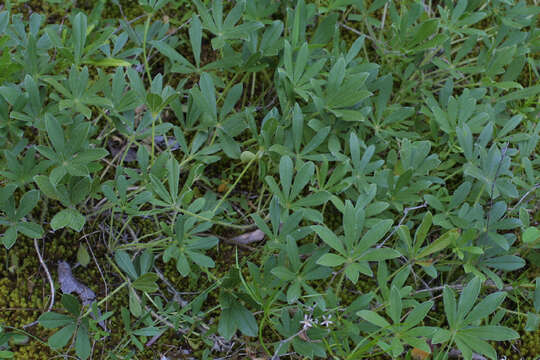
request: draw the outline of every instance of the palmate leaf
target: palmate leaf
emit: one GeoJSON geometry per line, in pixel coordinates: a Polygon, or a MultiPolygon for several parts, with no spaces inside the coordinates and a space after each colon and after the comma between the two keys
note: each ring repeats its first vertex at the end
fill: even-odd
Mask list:
{"type": "Polygon", "coordinates": [[[7,164],[6,168],[0,170],[0,174],[10,181],[18,186],[23,186],[32,181],[33,177],[46,171],[50,166],[50,161],[43,159],[40,161],[36,161],[36,148],[29,148],[26,152],[23,158],[19,161],[16,153],[9,151],[5,151],[4,154],[7,164]]]}
{"type": "Polygon", "coordinates": [[[232,295],[224,294],[220,298],[220,303],[222,308],[222,312],[219,320],[218,329],[219,334],[227,339],[231,339],[238,329],[246,336],[257,336],[258,326],[256,320],[252,313],[240,303],[232,295]]]}
{"type": "Polygon", "coordinates": [[[74,66],[72,66],[69,73],[68,79],[61,83],[54,78],[49,76],[41,78],[41,79],[49,84],[65,98],[58,102],[61,111],[70,107],[82,114],[89,120],[93,111],[88,107],[91,106],[112,107],[113,104],[111,100],[105,98],[97,95],[99,88],[89,86],[89,71],[86,66],[80,71],[74,66]]]}
{"type": "Polygon", "coordinates": [[[135,289],[145,292],[154,292],[158,290],[158,286],[156,283],[158,276],[154,273],[146,273],[138,277],[132,284],[135,289]]]}
{"type": "MultiPolygon", "coordinates": [[[[51,183],[54,187],[61,182],[67,174],[74,176],[86,177],[90,175],[90,171],[96,164],[94,163],[108,155],[108,151],[103,148],[91,148],[87,143],[87,138],[90,132],[91,124],[87,122],[81,122],[73,124],[64,131],[62,126],[56,117],[48,114],[45,118],[48,137],[53,148],[42,145],[35,146],[39,153],[49,159],[49,163],[55,166],[52,170],[49,177],[51,183]],[[71,140],[68,142],[64,141],[67,138],[71,140]]],[[[48,196],[54,191],[41,190],[48,196]]]]}
{"type": "Polygon", "coordinates": [[[225,338],[230,339],[236,330],[235,327],[241,331],[245,336],[256,336],[258,327],[255,318],[251,312],[241,305],[236,303],[230,308],[224,310],[218,326],[218,330],[225,338]]]}
{"type": "Polygon", "coordinates": [[[448,286],[445,286],[443,293],[444,307],[450,331],[441,329],[433,339],[433,343],[444,343],[451,339],[451,331],[455,334],[453,340],[458,348],[462,351],[464,358],[470,360],[474,351],[487,356],[492,359],[496,359],[496,353],[492,346],[485,341],[505,341],[519,338],[519,334],[515,331],[507,327],[495,325],[475,325],[478,321],[486,318],[498,308],[506,296],[505,292],[499,292],[491,294],[482,299],[478,304],[474,305],[481,289],[482,280],[476,276],[466,285],[461,294],[457,306],[454,293],[448,286]]]}
{"type": "Polygon", "coordinates": [[[345,206],[343,220],[343,226],[345,230],[345,236],[337,236],[331,230],[324,226],[317,225],[312,228],[322,240],[333,249],[337,251],[340,255],[329,253],[323,255],[317,260],[317,264],[326,266],[335,267],[344,264],[344,272],[348,279],[355,283],[357,282],[360,273],[370,276],[374,275],[369,266],[369,261],[382,261],[393,258],[399,257],[400,253],[396,250],[387,248],[371,248],[371,246],[380,241],[390,228],[392,224],[392,220],[383,220],[378,222],[359,239],[359,231],[363,223],[363,211],[353,207],[351,202],[347,200],[345,206]]]}
{"type": "Polygon", "coordinates": [[[318,223],[322,223],[322,215],[315,207],[324,203],[331,197],[330,193],[323,191],[315,191],[305,196],[301,196],[302,193],[313,179],[315,168],[312,162],[303,163],[300,168],[296,171],[296,175],[294,174],[295,170],[292,159],[287,155],[281,157],[279,165],[279,172],[280,186],[272,176],[266,176],[265,180],[271,191],[279,200],[281,205],[286,209],[298,212],[302,212],[305,218],[318,223]]]}
{"type": "Polygon", "coordinates": [[[31,238],[39,238],[43,236],[43,230],[41,226],[33,222],[29,221],[25,218],[36,206],[39,200],[39,190],[31,190],[25,193],[19,201],[19,206],[15,209],[15,200],[12,194],[15,189],[15,185],[11,184],[2,189],[0,193],[0,211],[4,212],[6,216],[0,216],[0,224],[8,227],[4,232],[0,238],[0,242],[4,245],[6,249],[10,249],[15,244],[19,232],[31,238]]]}
{"type": "Polygon", "coordinates": [[[71,208],[66,209],[62,210],[53,217],[50,224],[53,230],[57,230],[66,227],[68,227],[78,232],[81,231],[86,221],[85,217],[81,213],[75,209],[71,208]]]}
{"type": "MultiPolygon", "coordinates": [[[[167,246],[163,254],[163,260],[168,263],[171,259],[175,259],[177,269],[182,276],[187,276],[192,270],[192,264],[205,268],[211,268],[215,266],[214,260],[210,257],[204,254],[202,250],[210,249],[218,244],[218,239],[213,236],[208,236],[202,237],[197,235],[198,232],[203,232],[211,227],[211,223],[204,223],[196,224],[195,218],[188,218],[184,216],[179,216],[174,225],[174,242],[167,246]]],[[[190,210],[194,210],[192,203],[190,210]]]]}
{"type": "Polygon", "coordinates": [[[173,48],[165,42],[161,41],[153,41],[149,43],[154,46],[157,50],[169,59],[173,64],[173,71],[183,73],[188,73],[196,71],[196,68],[184,57],[180,54],[173,48]]]}
{"type": "MultiPolygon", "coordinates": [[[[495,359],[494,342],[516,337],[516,333],[503,326],[505,287],[514,276],[507,272],[519,270],[523,281],[512,281],[515,306],[530,305],[526,329],[534,331],[539,322],[540,285],[525,281],[538,259],[537,203],[538,158],[538,74],[535,55],[538,7],[525,2],[442,1],[431,7],[422,2],[364,1],[195,0],[181,18],[168,19],[182,1],[140,0],[146,19],[101,19],[105,1],[99,1],[90,15],[76,10],[67,22],[55,24],[35,12],[24,17],[19,6],[5,6],[0,15],[0,104],[0,237],[8,249],[7,270],[16,272],[20,253],[14,245],[18,237],[44,235],[34,216],[54,230],[82,231],[87,220],[111,230],[109,242],[119,269],[129,278],[128,293],[116,292],[110,296],[129,296],[129,309],[121,310],[125,349],[144,350],[143,339],[161,334],[146,311],[150,308],[179,328],[193,327],[203,314],[219,335],[244,344],[241,335],[255,336],[261,326],[261,343],[268,357],[281,358],[292,351],[306,358],[330,356],[349,360],[374,357],[382,350],[388,357],[399,358],[435,351],[442,358],[447,349],[460,350],[466,359],[476,354],[495,359]],[[203,287],[182,310],[166,296],[145,298],[142,305],[136,292],[154,292],[160,262],[173,260],[187,287],[203,287]],[[229,254],[227,247],[212,250],[218,243],[215,233],[233,242],[248,234],[257,234],[252,254],[240,248],[234,276],[208,270],[229,254]],[[122,249],[150,248],[146,254],[117,251],[120,239],[122,249]],[[205,299],[214,297],[219,290],[219,314],[205,299]],[[63,207],[41,212],[36,207],[59,205],[63,207]],[[252,277],[244,280],[246,258],[252,277]],[[101,163],[113,146],[116,154],[101,163]],[[368,293],[349,300],[351,292],[368,293]],[[342,305],[352,303],[342,315],[342,305]]],[[[91,358],[91,341],[103,335],[91,319],[66,319],[47,313],[39,320],[54,330],[49,341],[54,348],[64,346],[79,358],[91,358]]],[[[88,311],[66,297],[61,301],[73,318],[88,311]]],[[[79,262],[84,266],[90,260],[81,239],[75,239],[79,262]]],[[[11,345],[0,328],[0,358],[11,345]]],[[[212,344],[198,341],[199,330],[189,336],[207,352],[212,344]]]]}
{"type": "Polygon", "coordinates": [[[138,278],[138,274],[128,253],[122,250],[120,250],[115,253],[114,259],[115,257],[115,261],[122,270],[126,272],[131,279],[134,280],[138,278]]]}
{"type": "Polygon", "coordinates": [[[80,304],[76,298],[68,294],[64,294],[62,298],[62,303],[65,307],[74,317],[53,312],[47,312],[41,315],[38,320],[39,324],[44,327],[50,329],[62,327],[62,328],[50,336],[47,343],[53,349],[57,350],[65,347],[75,334],[75,350],[78,357],[82,359],[86,359],[90,357],[91,353],[91,348],[88,330],[88,322],[85,318],[81,321],[76,318],[80,313],[81,308],[80,304]]]}
{"type": "Polygon", "coordinates": [[[193,0],[201,17],[203,26],[216,36],[211,41],[213,49],[219,49],[223,48],[228,40],[246,39],[250,33],[264,26],[258,22],[248,22],[241,24],[237,24],[241,18],[242,14],[245,9],[245,3],[240,0],[223,20],[223,5],[222,0],[213,0],[211,9],[212,13],[198,0],[193,0]]]}
{"type": "Polygon", "coordinates": [[[357,312],[358,316],[372,324],[380,327],[379,331],[383,334],[389,335],[386,337],[381,337],[377,344],[381,349],[390,354],[395,358],[404,352],[404,345],[407,344],[424,351],[429,354],[431,350],[423,337],[435,333],[435,328],[423,327],[414,327],[426,317],[430,309],[433,305],[432,301],[417,304],[409,313],[405,320],[401,322],[401,315],[403,308],[407,305],[402,300],[402,296],[399,289],[394,285],[390,291],[386,313],[392,320],[392,325],[383,317],[373,311],[367,310],[362,310],[357,312]],[[390,347],[386,340],[391,338],[390,347]]]}

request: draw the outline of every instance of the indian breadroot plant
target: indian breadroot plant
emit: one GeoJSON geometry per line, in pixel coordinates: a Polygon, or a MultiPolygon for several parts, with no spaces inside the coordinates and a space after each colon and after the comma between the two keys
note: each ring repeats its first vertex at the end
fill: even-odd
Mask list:
{"type": "Polygon", "coordinates": [[[540,353],[540,205],[539,7],[534,0],[455,1],[321,0],[166,0],[61,2],[7,1],[0,8],[0,207],[1,251],[0,358],[157,359],[191,358],[316,359],[404,358],[409,359],[497,359],[512,353],[523,359],[536,359],[540,353]]]}

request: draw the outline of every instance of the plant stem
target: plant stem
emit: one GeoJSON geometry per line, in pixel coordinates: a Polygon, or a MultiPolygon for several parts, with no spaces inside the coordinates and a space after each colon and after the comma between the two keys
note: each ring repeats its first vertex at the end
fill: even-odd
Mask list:
{"type": "Polygon", "coordinates": [[[230,186],[228,190],[225,194],[220,200],[213,210],[214,214],[219,208],[232,191],[249,168],[254,161],[258,159],[259,151],[246,165],[242,171],[236,179],[234,183],[230,186]]]}
{"type": "Polygon", "coordinates": [[[143,52],[143,59],[146,73],[148,80],[150,84],[152,83],[152,79],[148,62],[146,49],[147,39],[150,23],[153,13],[148,13],[147,16],[148,16],[145,25],[144,31],[142,48],[143,52]]]}
{"type": "Polygon", "coordinates": [[[336,297],[338,297],[341,290],[342,285],[344,280],[345,274],[345,270],[343,270],[343,271],[338,282],[338,284],[336,288],[336,297]]]}
{"type": "Polygon", "coordinates": [[[238,225],[227,223],[200,215],[179,207],[174,207],[174,209],[186,215],[195,217],[203,221],[206,221],[211,222],[217,225],[220,225],[226,227],[245,230],[254,228],[254,226],[252,225],[238,225]]]}
{"type": "MultiPolygon", "coordinates": [[[[117,287],[110,293],[105,297],[98,302],[97,303],[96,305],[99,306],[109,299],[110,298],[115,294],[124,288],[129,283],[126,281],[124,281],[121,285],[117,287]]],[[[92,309],[90,307],[82,316],[83,318],[87,316],[91,313],[92,309]]]]}

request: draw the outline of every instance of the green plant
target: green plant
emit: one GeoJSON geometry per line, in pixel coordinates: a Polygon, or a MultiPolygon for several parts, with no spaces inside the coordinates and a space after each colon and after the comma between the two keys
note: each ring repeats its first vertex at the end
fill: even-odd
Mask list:
{"type": "Polygon", "coordinates": [[[29,237],[34,238],[39,238],[43,236],[43,231],[42,227],[34,222],[23,220],[35,207],[39,200],[39,191],[35,190],[31,190],[25,193],[20,200],[19,206],[15,209],[15,201],[13,197],[13,193],[15,189],[15,184],[1,189],[0,198],[0,209],[7,215],[0,217],[0,224],[7,228],[2,237],[2,244],[8,249],[12,247],[16,241],[18,232],[20,232],[29,237]]]}
{"type": "Polygon", "coordinates": [[[89,335],[90,323],[92,321],[96,322],[105,320],[111,313],[106,314],[95,320],[89,319],[87,314],[82,312],[82,308],[80,302],[73,296],[68,294],[64,294],[61,300],[62,304],[70,315],[68,315],[52,312],[47,312],[41,315],[38,320],[41,326],[51,329],[61,327],[57,332],[49,337],[48,342],[49,346],[54,349],[59,349],[65,347],[71,339],[74,344],[76,355],[82,359],[86,359],[90,357],[91,353],[91,347],[89,335]]]}
{"type": "Polygon", "coordinates": [[[360,238],[360,235],[364,227],[364,222],[365,214],[360,207],[355,208],[350,201],[346,201],[343,217],[343,222],[344,236],[338,237],[327,228],[320,226],[315,226],[314,230],[326,244],[339,253],[337,254],[329,253],[325,254],[317,260],[317,264],[334,267],[344,265],[342,274],[354,283],[358,281],[360,272],[361,273],[372,277],[373,273],[369,265],[369,261],[382,261],[398,257],[399,253],[393,249],[378,247],[372,247],[381,240],[391,227],[392,223],[390,220],[383,220],[377,223],[372,227],[360,238]]]}
{"type": "Polygon", "coordinates": [[[140,0],[138,5],[122,0],[90,2],[8,2],[0,7],[0,234],[5,249],[0,253],[0,324],[0,357],[40,358],[55,356],[114,359],[164,357],[326,358],[333,359],[406,358],[497,357],[512,347],[523,359],[540,353],[539,227],[540,157],[538,30],[539,7],[527,0],[483,1],[248,0],[140,0]],[[73,275],[92,288],[92,299],[68,295],[52,264],[76,263],[73,275]]]}
{"type": "Polygon", "coordinates": [[[433,343],[437,344],[446,342],[455,343],[466,359],[471,359],[473,350],[474,351],[487,356],[492,359],[496,359],[497,355],[493,347],[485,340],[503,341],[518,338],[519,334],[515,331],[504,326],[492,325],[479,325],[484,318],[486,318],[495,311],[505,298],[505,292],[496,292],[487,296],[475,306],[481,287],[481,280],[476,277],[465,286],[456,305],[456,300],[452,289],[446,286],[443,292],[444,308],[448,323],[449,329],[441,329],[436,331],[433,335],[433,343]]]}

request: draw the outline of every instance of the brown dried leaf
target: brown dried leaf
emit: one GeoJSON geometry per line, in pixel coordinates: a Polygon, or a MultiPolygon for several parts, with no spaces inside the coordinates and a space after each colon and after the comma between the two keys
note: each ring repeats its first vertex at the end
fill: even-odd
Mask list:
{"type": "Polygon", "coordinates": [[[413,359],[418,360],[426,360],[431,354],[422,350],[417,348],[413,348],[411,352],[411,355],[413,359]]]}
{"type": "MultiPolygon", "coordinates": [[[[79,297],[83,305],[89,305],[95,300],[96,296],[94,292],[89,288],[85,285],[80,282],[73,276],[72,272],[71,267],[68,263],[64,261],[60,261],[58,265],[58,278],[61,286],[61,290],[63,294],[67,294],[76,293],[79,297]]],[[[100,326],[105,327],[103,321],[99,322],[100,326]]],[[[98,308],[98,315],[100,314],[98,308]]]]}
{"type": "Polygon", "coordinates": [[[61,261],[58,265],[58,276],[61,287],[62,293],[66,294],[70,294],[74,292],[81,298],[83,305],[87,305],[91,303],[96,297],[94,292],[86,286],[74,278],[70,265],[66,261],[61,261]]]}
{"type": "Polygon", "coordinates": [[[301,331],[298,335],[299,338],[304,341],[309,342],[312,340],[307,336],[307,334],[305,330],[303,331],[301,331]]]}

